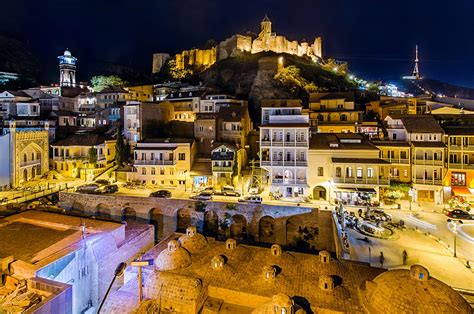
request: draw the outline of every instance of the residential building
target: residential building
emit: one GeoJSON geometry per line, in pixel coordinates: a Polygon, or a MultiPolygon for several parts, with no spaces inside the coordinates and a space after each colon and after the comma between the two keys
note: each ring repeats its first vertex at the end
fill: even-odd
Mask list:
{"type": "Polygon", "coordinates": [[[195,160],[197,152],[197,145],[193,139],[173,138],[148,138],[137,143],[134,152],[134,162],[133,171],[128,173],[128,181],[138,181],[149,185],[186,188],[191,186],[192,182],[190,175],[191,168],[195,160]]]}
{"type": "Polygon", "coordinates": [[[222,186],[226,185],[235,186],[240,176],[242,166],[245,165],[246,159],[246,154],[244,148],[236,148],[235,146],[225,143],[215,144],[215,147],[212,151],[211,157],[213,180],[214,186],[222,186]]]}
{"type": "Polygon", "coordinates": [[[309,100],[309,110],[311,130],[313,134],[317,132],[324,133],[358,133],[358,125],[361,121],[363,111],[356,108],[353,92],[348,92],[330,93],[326,92],[324,93],[311,93],[309,100]]]}
{"type": "Polygon", "coordinates": [[[247,101],[241,100],[237,100],[234,96],[223,94],[213,94],[211,95],[205,95],[205,99],[200,99],[200,103],[199,112],[204,113],[211,113],[218,112],[223,107],[227,107],[232,105],[243,106],[247,106],[247,101]]]}
{"type": "Polygon", "coordinates": [[[247,105],[232,105],[220,108],[217,116],[218,130],[218,141],[223,142],[230,143],[244,149],[248,141],[248,133],[252,130],[253,126],[249,113],[247,105]]]}
{"type": "Polygon", "coordinates": [[[97,101],[97,108],[107,108],[108,106],[116,104],[120,102],[124,102],[134,100],[131,94],[125,88],[117,86],[108,86],[101,91],[95,94],[97,101]]]}
{"type": "Polygon", "coordinates": [[[0,101],[1,111],[5,120],[12,117],[38,117],[40,114],[40,104],[36,101],[30,96],[26,93],[22,91],[4,91],[0,93],[0,101]]]}
{"type": "Polygon", "coordinates": [[[432,202],[439,204],[443,202],[443,196],[442,181],[446,171],[444,165],[446,146],[443,141],[444,134],[443,130],[433,116],[429,115],[392,115],[385,118],[389,140],[405,142],[409,143],[411,147],[411,174],[414,191],[414,201],[421,202],[432,202]]]}
{"type": "Polygon", "coordinates": [[[470,201],[474,200],[474,195],[471,190],[474,186],[474,127],[471,125],[466,125],[464,126],[443,126],[445,133],[445,137],[444,141],[447,146],[446,161],[447,172],[443,180],[443,184],[445,188],[445,201],[449,200],[452,195],[462,197],[470,201]]]}
{"type": "Polygon", "coordinates": [[[128,101],[123,108],[124,113],[124,117],[123,121],[124,125],[124,136],[131,145],[135,145],[139,141],[147,137],[147,132],[154,128],[159,121],[166,123],[174,119],[174,109],[172,104],[166,101],[162,102],[146,102],[128,101]]]}
{"type": "Polygon", "coordinates": [[[174,108],[174,120],[182,121],[187,122],[194,122],[196,118],[196,114],[200,112],[200,104],[201,98],[205,93],[205,88],[198,86],[197,87],[191,86],[180,86],[175,88],[173,84],[173,90],[165,91],[161,90],[162,93],[168,93],[159,97],[157,96],[154,98],[161,98],[165,99],[173,104],[174,108]]]}
{"type": "Polygon", "coordinates": [[[104,134],[89,133],[78,133],[58,141],[51,145],[52,149],[51,164],[56,171],[65,177],[80,178],[87,180],[92,180],[107,170],[115,164],[116,140],[109,138],[104,134]]]}
{"type": "Polygon", "coordinates": [[[308,163],[312,169],[309,173],[308,182],[312,190],[312,197],[316,200],[333,200],[340,201],[345,204],[360,205],[368,201],[379,201],[382,189],[390,184],[389,176],[383,174],[383,167],[389,163],[379,157],[379,149],[370,142],[368,138],[358,134],[332,133],[319,133],[312,135],[310,143],[308,163]]]}
{"type": "Polygon", "coordinates": [[[194,122],[194,137],[198,143],[199,153],[200,156],[205,156],[209,157],[211,154],[212,148],[214,144],[217,140],[218,131],[217,120],[218,115],[215,113],[198,113],[194,122]]]}
{"type": "Polygon", "coordinates": [[[267,171],[267,180],[271,193],[281,193],[284,197],[303,196],[308,194],[308,185],[307,181],[308,163],[309,133],[309,116],[302,113],[303,108],[300,100],[263,100],[261,105],[262,111],[262,122],[260,128],[260,166],[267,171]]]}
{"type": "Polygon", "coordinates": [[[41,176],[49,170],[49,140],[48,123],[42,127],[17,127],[16,121],[9,121],[9,127],[3,128],[3,132],[0,138],[0,187],[5,187],[9,186],[14,187],[20,186],[26,182],[41,176]]]}
{"type": "Polygon", "coordinates": [[[397,141],[377,140],[372,143],[379,149],[379,158],[389,163],[387,165],[383,166],[381,170],[382,176],[390,178],[391,182],[397,182],[410,184],[412,180],[411,159],[411,146],[409,142],[405,141],[397,141]]]}

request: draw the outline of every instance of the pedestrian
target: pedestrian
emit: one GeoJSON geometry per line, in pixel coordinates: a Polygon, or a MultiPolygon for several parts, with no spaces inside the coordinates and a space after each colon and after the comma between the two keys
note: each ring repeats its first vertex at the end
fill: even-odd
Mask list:
{"type": "Polygon", "coordinates": [[[383,267],[384,261],[384,257],[383,252],[380,252],[380,256],[379,259],[381,267],[383,267]]]}
{"type": "Polygon", "coordinates": [[[403,253],[403,265],[406,265],[407,263],[407,258],[408,256],[406,250],[404,250],[403,253]]]}

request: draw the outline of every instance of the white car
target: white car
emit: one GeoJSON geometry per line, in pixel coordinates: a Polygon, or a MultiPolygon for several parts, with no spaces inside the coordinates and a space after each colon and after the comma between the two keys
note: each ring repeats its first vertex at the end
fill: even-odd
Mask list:
{"type": "Polygon", "coordinates": [[[194,195],[190,197],[191,199],[203,201],[212,200],[213,198],[212,194],[208,192],[201,192],[201,193],[194,195]]]}
{"type": "Polygon", "coordinates": [[[221,189],[221,191],[214,193],[217,194],[227,196],[233,196],[240,197],[241,195],[240,191],[234,189],[234,187],[230,186],[223,186],[221,189]]]}
{"type": "Polygon", "coordinates": [[[261,196],[257,195],[248,195],[246,196],[238,199],[239,202],[254,203],[258,204],[262,203],[262,199],[261,196]]]}

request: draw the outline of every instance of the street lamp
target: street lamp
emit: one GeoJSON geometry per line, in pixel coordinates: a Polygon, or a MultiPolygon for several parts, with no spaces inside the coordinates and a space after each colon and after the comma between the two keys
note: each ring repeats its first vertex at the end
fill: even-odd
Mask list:
{"type": "Polygon", "coordinates": [[[447,222],[451,224],[453,228],[454,238],[454,253],[453,257],[457,257],[456,250],[457,233],[458,225],[460,225],[464,223],[460,220],[457,220],[447,219],[447,222]]]}
{"type": "Polygon", "coordinates": [[[114,276],[103,298],[98,309],[97,313],[100,313],[101,310],[110,291],[117,277],[120,277],[123,273],[127,265],[125,262],[121,262],[117,267],[114,273],[114,276]]]}
{"type": "Polygon", "coordinates": [[[184,174],[185,178],[184,177],[185,192],[187,192],[187,176],[188,170],[184,170],[184,174]]]}

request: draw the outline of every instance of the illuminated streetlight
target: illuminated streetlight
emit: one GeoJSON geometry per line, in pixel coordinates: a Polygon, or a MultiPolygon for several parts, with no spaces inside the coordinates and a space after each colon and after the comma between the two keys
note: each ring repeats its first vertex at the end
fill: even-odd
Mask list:
{"type": "Polygon", "coordinates": [[[117,267],[114,273],[114,276],[101,302],[99,307],[97,313],[100,313],[101,310],[109,293],[110,293],[111,288],[117,277],[118,277],[122,276],[124,271],[127,266],[128,265],[124,262],[121,262],[117,267]]]}
{"type": "Polygon", "coordinates": [[[464,223],[460,220],[457,220],[447,219],[447,222],[451,225],[453,229],[454,239],[454,253],[453,257],[457,257],[456,250],[457,233],[458,225],[460,225],[464,223]]]}

